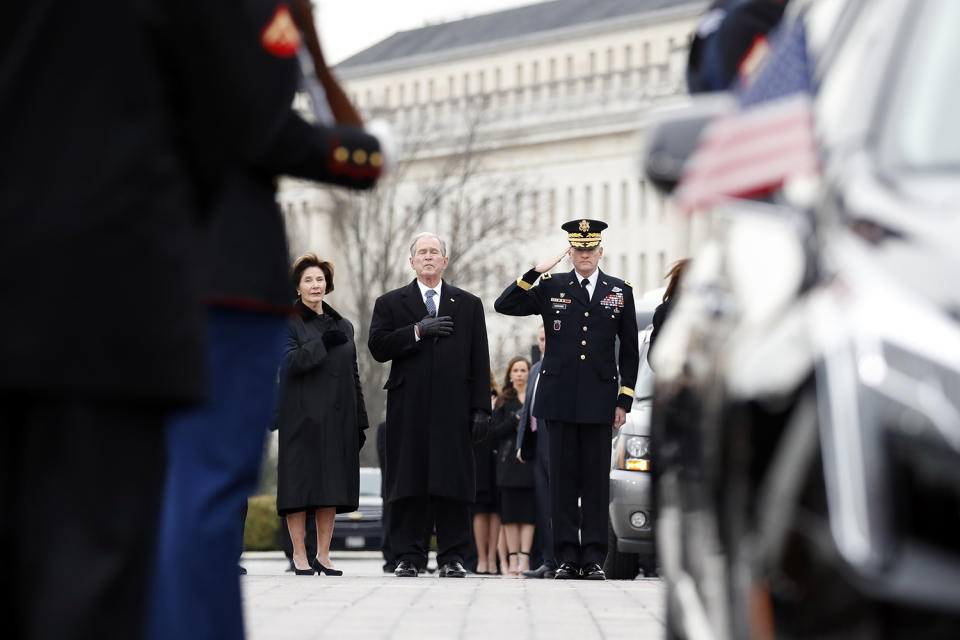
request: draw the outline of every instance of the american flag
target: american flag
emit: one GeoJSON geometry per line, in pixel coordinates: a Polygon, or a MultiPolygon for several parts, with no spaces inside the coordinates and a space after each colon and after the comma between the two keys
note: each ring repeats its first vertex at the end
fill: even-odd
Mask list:
{"type": "Polygon", "coordinates": [[[806,37],[802,19],[785,26],[773,43],[771,52],[751,81],[742,85],[738,91],[738,107],[734,112],[719,117],[708,125],[685,169],[683,178],[675,195],[675,204],[685,213],[711,206],[724,199],[754,197],[778,189],[789,176],[816,173],[818,166],[812,123],[811,88],[811,71],[807,56],[806,37]]]}

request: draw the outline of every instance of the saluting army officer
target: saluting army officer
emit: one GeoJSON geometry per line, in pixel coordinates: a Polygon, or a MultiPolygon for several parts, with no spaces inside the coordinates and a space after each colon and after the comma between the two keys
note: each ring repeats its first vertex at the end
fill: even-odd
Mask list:
{"type": "Polygon", "coordinates": [[[532,269],[509,285],[494,304],[497,312],[515,316],[541,314],[546,332],[546,348],[534,404],[534,415],[548,426],[553,530],[558,568],[555,579],[606,579],[602,568],[607,548],[607,514],[609,495],[610,428],[619,429],[631,407],[639,362],[637,324],[631,284],[602,272],[597,266],[602,255],[601,232],[608,226],[601,221],[582,219],[565,223],[561,228],[567,232],[570,247],[532,269]],[[548,273],[567,255],[575,267],[570,273],[548,273]],[[618,372],[615,338],[620,339],[618,372]],[[582,518],[578,518],[577,499],[581,501],[582,518]]]}

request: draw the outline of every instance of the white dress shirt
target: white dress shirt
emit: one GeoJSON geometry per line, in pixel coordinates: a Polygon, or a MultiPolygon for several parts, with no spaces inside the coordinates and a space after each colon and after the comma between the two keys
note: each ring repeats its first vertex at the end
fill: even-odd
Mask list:
{"type": "MultiPolygon", "coordinates": [[[[588,281],[586,288],[588,295],[588,300],[592,299],[592,296],[596,286],[598,279],[599,268],[595,270],[591,275],[587,277],[588,281]]],[[[581,283],[584,278],[578,273],[576,274],[578,286],[582,286],[581,283]]]]}

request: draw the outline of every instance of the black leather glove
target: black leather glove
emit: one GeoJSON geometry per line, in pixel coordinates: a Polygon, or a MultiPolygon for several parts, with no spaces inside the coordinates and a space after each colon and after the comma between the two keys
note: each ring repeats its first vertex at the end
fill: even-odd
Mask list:
{"type": "Polygon", "coordinates": [[[348,339],[345,333],[341,330],[333,329],[322,334],[321,338],[324,345],[328,350],[333,347],[346,343],[348,339]]]}
{"type": "Polygon", "coordinates": [[[432,317],[428,315],[416,324],[421,340],[433,337],[445,337],[452,334],[454,325],[451,316],[432,317]]]}
{"type": "Polygon", "coordinates": [[[471,433],[474,442],[479,442],[487,438],[489,433],[490,421],[490,415],[484,411],[476,410],[471,413],[471,433]]]}

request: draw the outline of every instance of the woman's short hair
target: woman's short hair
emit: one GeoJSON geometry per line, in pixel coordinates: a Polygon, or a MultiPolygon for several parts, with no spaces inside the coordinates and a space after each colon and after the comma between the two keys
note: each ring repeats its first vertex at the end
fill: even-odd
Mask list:
{"type": "Polygon", "coordinates": [[[292,270],[292,278],[295,290],[299,287],[300,280],[304,271],[310,267],[319,267],[323,272],[325,277],[326,283],[325,293],[328,294],[334,291],[334,268],[331,262],[322,260],[314,253],[307,252],[295,260],[292,270]]]}

